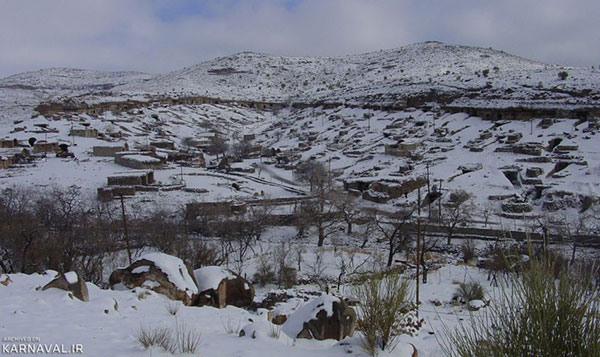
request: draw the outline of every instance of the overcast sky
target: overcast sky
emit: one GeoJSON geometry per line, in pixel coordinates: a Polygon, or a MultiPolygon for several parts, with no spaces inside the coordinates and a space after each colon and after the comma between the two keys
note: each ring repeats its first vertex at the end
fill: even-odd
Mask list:
{"type": "Polygon", "coordinates": [[[600,0],[413,0],[106,0],[0,0],[0,77],[20,72],[50,67],[69,67],[104,70],[134,70],[155,73],[168,72],[212,58],[244,51],[252,51],[280,55],[319,56],[343,55],[398,47],[421,41],[436,40],[448,43],[491,47],[525,57],[550,63],[584,66],[600,66],[600,0]]]}

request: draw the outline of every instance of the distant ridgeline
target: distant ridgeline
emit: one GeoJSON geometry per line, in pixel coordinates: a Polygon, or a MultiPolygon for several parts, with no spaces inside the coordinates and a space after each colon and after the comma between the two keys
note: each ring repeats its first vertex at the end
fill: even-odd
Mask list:
{"type": "Polygon", "coordinates": [[[294,102],[275,102],[223,99],[203,96],[171,97],[160,97],[148,101],[130,100],[101,102],[89,104],[83,101],[69,100],[62,102],[52,102],[42,103],[34,108],[40,115],[48,116],[72,114],[79,114],[100,115],[106,111],[120,112],[158,105],[190,105],[213,104],[233,104],[253,109],[269,111],[290,107],[299,109],[312,107],[335,108],[341,106],[376,110],[402,110],[408,108],[419,108],[431,111],[433,103],[437,103],[443,110],[453,113],[463,112],[487,120],[528,120],[534,118],[568,118],[584,120],[596,118],[600,118],[600,106],[591,106],[571,105],[563,103],[538,105],[534,102],[516,105],[512,104],[504,106],[482,100],[475,99],[470,103],[456,104],[455,100],[460,96],[448,95],[443,96],[429,93],[424,93],[403,98],[397,98],[391,104],[389,100],[384,104],[379,104],[377,98],[368,98],[364,104],[353,102],[342,102],[321,100],[310,103],[294,102]]]}
{"type": "Polygon", "coordinates": [[[274,103],[253,101],[221,99],[202,96],[195,96],[191,97],[177,97],[179,98],[163,97],[147,101],[129,100],[119,101],[109,101],[90,104],[84,102],[69,100],[62,102],[55,102],[41,103],[33,109],[42,115],[47,116],[66,114],[84,114],[99,115],[108,111],[118,112],[147,107],[154,105],[189,105],[212,104],[235,104],[246,107],[262,110],[269,110],[280,109],[284,107],[285,103],[274,103]]]}

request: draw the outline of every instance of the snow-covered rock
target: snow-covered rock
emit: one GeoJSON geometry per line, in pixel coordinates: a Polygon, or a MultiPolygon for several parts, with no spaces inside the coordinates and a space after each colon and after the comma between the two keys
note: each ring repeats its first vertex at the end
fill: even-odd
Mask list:
{"type": "Polygon", "coordinates": [[[302,338],[322,340],[327,339],[335,339],[340,340],[347,336],[352,336],[356,327],[357,319],[354,309],[348,305],[346,301],[332,295],[323,295],[319,297],[311,300],[288,317],[282,328],[287,335],[293,338],[302,338]]]}
{"type": "Polygon", "coordinates": [[[486,304],[484,301],[477,299],[473,300],[471,300],[467,303],[467,307],[471,310],[476,311],[486,306],[486,304]]]}
{"type": "Polygon", "coordinates": [[[199,292],[200,292],[196,301],[196,305],[201,306],[207,305],[221,308],[227,305],[242,307],[250,305],[253,301],[254,295],[254,287],[250,283],[240,276],[223,267],[215,266],[207,266],[195,270],[194,273],[199,292]]]}
{"type": "Polygon", "coordinates": [[[89,301],[89,294],[87,286],[84,280],[75,272],[71,271],[63,274],[59,274],[50,282],[43,287],[42,290],[46,290],[51,288],[55,288],[60,289],[71,292],[74,296],[80,300],[85,302],[89,301]]]}
{"type": "Polygon", "coordinates": [[[136,287],[145,287],[162,294],[174,300],[180,300],[186,305],[191,305],[198,294],[198,290],[191,271],[184,263],[181,259],[162,253],[149,253],[139,258],[128,267],[123,269],[117,269],[110,275],[109,282],[112,289],[119,289],[123,287],[130,289],[136,287]]]}

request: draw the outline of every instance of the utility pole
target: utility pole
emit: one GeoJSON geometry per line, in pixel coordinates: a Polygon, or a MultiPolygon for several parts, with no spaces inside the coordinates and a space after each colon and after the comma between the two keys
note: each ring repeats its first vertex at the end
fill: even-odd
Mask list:
{"type": "Polygon", "coordinates": [[[427,185],[428,203],[428,217],[430,220],[431,216],[431,201],[430,182],[430,176],[429,165],[429,161],[427,161],[426,164],[427,185]]]}
{"type": "Polygon", "coordinates": [[[530,135],[533,135],[533,118],[531,118],[530,121],[530,135]]]}
{"type": "Polygon", "coordinates": [[[419,288],[420,266],[420,253],[421,247],[420,243],[421,219],[421,211],[420,207],[421,197],[421,191],[418,187],[418,197],[417,208],[418,212],[417,223],[417,238],[416,261],[416,312],[417,320],[419,317],[419,288]]]}
{"type": "Polygon", "coordinates": [[[438,220],[442,221],[441,220],[441,208],[442,190],[442,183],[443,179],[439,178],[441,179],[437,179],[434,181],[439,181],[439,185],[438,190],[439,194],[438,201],[438,220]]]}
{"type": "Polygon", "coordinates": [[[124,231],[125,240],[127,253],[128,254],[129,264],[132,264],[132,260],[131,249],[128,233],[126,215],[125,211],[123,195],[120,195],[121,206],[122,210],[122,216],[124,231]]]}

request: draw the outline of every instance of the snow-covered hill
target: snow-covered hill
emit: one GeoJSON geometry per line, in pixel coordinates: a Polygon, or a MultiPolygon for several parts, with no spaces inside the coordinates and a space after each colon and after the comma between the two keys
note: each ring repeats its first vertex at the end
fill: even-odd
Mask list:
{"type": "Polygon", "coordinates": [[[405,105],[410,97],[429,95],[428,99],[463,106],[594,106],[600,99],[600,71],[595,69],[567,67],[536,62],[493,49],[452,45],[435,42],[425,42],[394,49],[340,57],[284,57],[246,52],[202,62],[194,66],[159,75],[152,75],[134,72],[103,72],[56,68],[24,73],[0,79],[0,90],[3,107],[10,103],[10,98],[24,98],[27,103],[37,103],[74,97],[82,101],[92,100],[116,100],[123,100],[153,95],[174,97],[196,95],[225,99],[276,102],[333,102],[360,105],[405,105]],[[567,72],[567,79],[559,79],[559,72],[567,72]]]}
{"type": "Polygon", "coordinates": [[[9,88],[11,87],[29,89],[48,90],[86,90],[90,91],[97,90],[108,90],[118,85],[151,79],[152,75],[138,72],[105,72],[80,69],[62,68],[50,68],[36,71],[21,73],[0,79],[0,87],[9,88]]]}
{"type": "MultiPolygon", "coordinates": [[[[72,123],[83,122],[106,134],[118,129],[131,147],[142,146],[152,139],[171,139],[179,150],[185,138],[201,135],[211,128],[225,134],[232,145],[245,133],[256,134],[255,144],[267,149],[278,148],[290,157],[286,167],[258,169],[253,176],[258,180],[263,175],[286,186],[293,178],[290,169],[300,159],[331,160],[332,168],[341,172],[340,180],[397,181],[423,176],[429,161],[433,178],[442,178],[451,189],[476,188],[482,207],[490,196],[524,195],[533,212],[539,211],[551,197],[541,197],[539,191],[573,194],[570,208],[582,208],[575,201],[597,195],[599,158],[593,144],[598,130],[593,113],[582,121],[566,120],[556,115],[549,121],[534,115],[531,121],[486,121],[469,110],[476,107],[595,108],[597,114],[600,101],[600,71],[592,68],[569,68],[532,61],[491,49],[427,42],[390,50],[340,57],[285,57],[251,53],[243,53],[211,60],[180,70],[156,76],[134,72],[102,72],[68,69],[49,69],[15,75],[0,80],[0,135],[25,141],[29,138],[70,141],[68,132],[72,123]],[[76,102],[84,109],[91,103],[133,100],[147,103],[141,106],[99,115],[97,111],[82,113],[56,113],[40,119],[34,109],[38,103],[76,102]],[[250,108],[230,102],[218,104],[151,102],[156,98],[179,98],[202,95],[215,99],[306,104],[306,108],[289,107],[273,112],[250,108]],[[399,140],[418,141],[417,155],[401,157],[388,154],[386,147],[396,145],[399,140]],[[56,131],[42,134],[34,124],[52,117],[56,131]],[[511,145],[536,152],[533,157],[509,151],[511,145]],[[462,174],[461,165],[481,163],[473,172],[462,174]],[[420,104],[424,105],[418,110],[407,108],[420,104]],[[526,174],[528,167],[539,171],[526,174]],[[322,103],[338,103],[326,108],[322,103]]],[[[285,189],[247,180],[248,192],[221,192],[223,176],[206,187],[207,178],[191,177],[187,182],[211,190],[210,198],[249,198],[256,194],[287,195],[285,189]]],[[[7,186],[17,181],[38,184],[51,178],[61,181],[64,170],[52,163],[45,172],[46,161],[35,169],[40,175],[28,175],[33,169],[19,169],[5,175],[0,182],[7,186]]],[[[81,168],[112,174],[120,170],[119,165],[97,158],[75,164],[56,161],[70,170],[81,168]]],[[[93,193],[105,180],[105,175],[89,177],[78,171],[79,183],[93,193]]],[[[73,150],[79,158],[87,159],[92,146],[102,144],[100,139],[85,138],[73,150]]],[[[181,169],[176,164],[156,174],[162,182],[176,181],[181,169]]],[[[173,202],[187,201],[190,195],[180,195],[173,202]]],[[[245,162],[240,168],[246,170],[258,162],[245,162]]],[[[501,203],[494,202],[495,210],[499,212],[501,203]]],[[[563,204],[553,203],[552,210],[563,204]]]]}
{"type": "MultiPolygon", "coordinates": [[[[125,84],[117,89],[127,92],[173,93],[206,95],[221,98],[272,101],[297,101],[301,102],[324,101],[387,104],[397,102],[406,97],[433,91],[457,97],[472,97],[472,92],[480,92],[478,96],[519,100],[533,99],[551,101],[568,97],[552,91],[558,89],[576,91],[589,88],[596,96],[600,87],[600,72],[581,68],[565,68],[529,60],[492,49],[450,45],[434,42],[426,42],[395,49],[341,57],[283,57],[252,53],[244,53],[203,62],[194,66],[155,77],[147,82],[125,84]],[[561,80],[557,73],[564,70],[570,73],[566,80],[561,80]]],[[[579,100],[580,104],[587,104],[587,100],[579,100]]]]}

